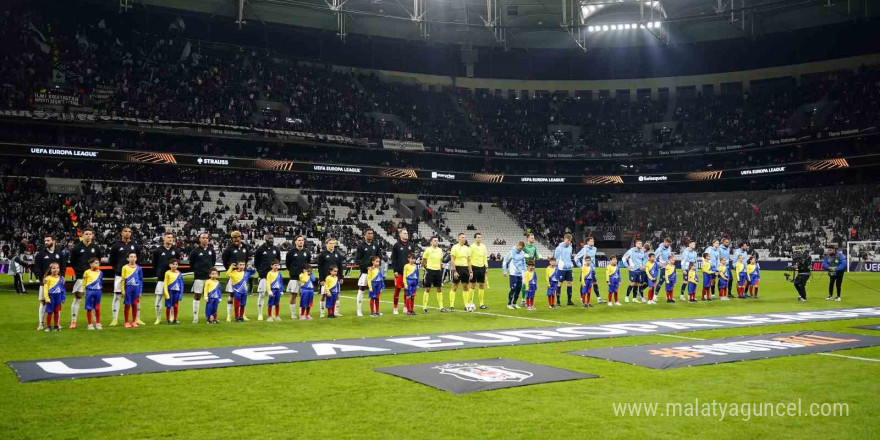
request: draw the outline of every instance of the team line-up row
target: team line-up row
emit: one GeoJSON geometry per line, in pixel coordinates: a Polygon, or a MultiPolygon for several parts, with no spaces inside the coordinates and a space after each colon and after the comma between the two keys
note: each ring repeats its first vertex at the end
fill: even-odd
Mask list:
{"type": "MultiPolygon", "coordinates": [[[[395,269],[395,315],[399,290],[404,289],[404,314],[415,315],[415,296],[420,283],[420,268],[425,267],[423,312],[427,314],[430,290],[435,288],[441,312],[453,311],[458,284],[463,284],[465,311],[476,310],[474,293],[479,293],[480,308],[485,309],[486,261],[480,234],[475,235],[476,242],[468,247],[463,234],[459,234],[459,241],[450,251],[453,270],[448,309],[443,303],[442,284],[443,253],[436,237],[432,238],[430,247],[424,250],[420,264],[412,252],[406,253],[407,262],[399,272],[395,269]]],[[[647,304],[655,304],[654,294],[665,286],[667,302],[674,303],[673,288],[676,283],[675,258],[666,239],[659,247],[657,255],[639,241],[619,260],[630,269],[630,282],[624,301],[640,302],[645,299],[644,290],[648,290],[647,304]]],[[[711,301],[715,295],[716,279],[720,298],[727,301],[729,286],[736,286],[739,298],[757,297],[760,280],[760,268],[753,255],[747,259],[745,249],[738,253],[733,272],[729,261],[717,253],[713,261],[711,249],[719,246],[717,241],[704,253],[702,266],[703,282],[702,300],[711,301]]],[[[300,298],[298,320],[310,320],[316,287],[320,286],[321,317],[337,318],[339,293],[342,282],[337,264],[330,266],[321,280],[313,275],[307,254],[297,277],[290,265],[291,277],[286,289],[290,296],[291,317],[296,318],[296,295],[300,298]]],[[[534,298],[539,285],[534,266],[535,253],[527,255],[526,242],[519,242],[504,258],[503,269],[510,282],[508,309],[521,308],[517,301],[522,292],[522,307],[534,311],[534,298]]],[[[120,297],[125,309],[124,327],[137,327],[144,324],[140,317],[140,297],[144,286],[143,272],[137,261],[137,252],[127,252],[127,263],[120,268],[114,282],[114,300],[120,297]]],[[[77,295],[71,308],[71,328],[76,328],[79,299],[84,295],[89,329],[102,329],[100,317],[103,278],[98,257],[88,257],[89,269],[78,274],[73,290],[77,295]]],[[[168,251],[167,268],[156,284],[156,325],[162,322],[161,310],[164,304],[166,324],[178,324],[178,309],[184,293],[183,275],[178,269],[179,261],[168,251]]],[[[40,288],[40,330],[45,317],[45,331],[60,330],[61,305],[67,300],[60,262],[51,261],[40,288]]],[[[571,236],[567,235],[550,259],[545,276],[549,308],[561,305],[561,291],[564,284],[568,289],[568,305],[573,305],[571,294],[572,271],[571,236]]],[[[247,321],[245,314],[250,280],[259,271],[242,260],[230,265],[227,272],[227,320],[247,321]]],[[[361,265],[361,275],[358,281],[358,316],[362,316],[361,301],[365,291],[369,294],[371,316],[381,316],[379,299],[384,288],[384,268],[379,255],[368,255],[369,265],[361,265]]],[[[268,297],[268,321],[280,321],[280,299],[285,289],[279,259],[273,259],[270,270],[260,276],[258,287],[258,319],[263,320],[263,297],[268,297]]],[[[194,295],[193,322],[198,322],[198,305],[201,298],[206,302],[205,315],[208,323],[218,323],[217,314],[223,294],[216,269],[212,267],[206,277],[196,277],[192,287],[194,295]]],[[[574,259],[581,268],[581,306],[591,308],[591,295],[595,292],[598,302],[602,301],[590,250],[596,251],[590,238],[587,245],[574,259]]],[[[695,293],[698,282],[695,262],[685,262],[695,246],[692,241],[683,253],[681,299],[687,290],[689,302],[696,302],[695,293]]],[[[621,278],[617,256],[613,256],[606,271],[609,305],[620,305],[618,294],[621,278]]],[[[358,248],[358,255],[377,252],[378,247],[372,244],[372,231],[366,231],[364,241],[358,248]]],[[[87,254],[93,231],[87,230],[81,243],[74,249],[73,262],[77,253],[87,254]]],[[[303,250],[303,237],[297,237],[294,252],[303,250]]],[[[115,300],[112,326],[117,323],[118,309],[115,300]]],[[[166,233],[165,248],[173,241],[173,234],[166,233]]],[[[325,244],[332,249],[334,239],[327,239],[325,244]]],[[[160,247],[157,260],[167,255],[160,247]]],[[[233,232],[233,239],[241,237],[233,232]]]]}

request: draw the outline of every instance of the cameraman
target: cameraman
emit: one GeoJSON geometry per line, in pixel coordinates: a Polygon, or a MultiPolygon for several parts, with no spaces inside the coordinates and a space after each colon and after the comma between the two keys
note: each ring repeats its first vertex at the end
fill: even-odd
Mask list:
{"type": "Polygon", "coordinates": [[[843,277],[847,267],[847,261],[844,255],[836,250],[835,246],[830,246],[827,253],[823,259],[823,269],[827,270],[830,278],[827,301],[840,301],[841,288],[843,277]],[[836,299],[832,298],[833,290],[835,283],[837,290],[837,295],[836,299]]]}
{"type": "Polygon", "coordinates": [[[808,250],[805,250],[803,255],[794,257],[793,262],[794,263],[793,268],[797,273],[793,281],[792,281],[799,295],[798,301],[802,302],[806,302],[807,298],[806,288],[805,287],[811,275],[812,263],[808,250]]]}

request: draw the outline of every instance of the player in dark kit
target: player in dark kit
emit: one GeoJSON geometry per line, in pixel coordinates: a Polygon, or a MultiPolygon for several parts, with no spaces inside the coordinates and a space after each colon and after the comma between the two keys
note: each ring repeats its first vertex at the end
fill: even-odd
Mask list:
{"type": "Polygon", "coordinates": [[[72,267],[74,271],[76,280],[74,285],[73,292],[75,297],[71,306],[71,323],[70,328],[74,330],[77,326],[78,311],[85,291],[83,281],[84,272],[90,268],[89,261],[92,257],[100,259],[103,255],[101,248],[94,242],[94,231],[90,228],[85,228],[82,232],[82,237],[80,242],[75,245],[69,257],[68,266],[72,267]]]}
{"type": "MultiPolygon", "coordinates": [[[[242,241],[242,235],[240,231],[234,231],[230,233],[231,241],[230,245],[224,250],[221,256],[221,260],[225,268],[229,268],[233,263],[246,262],[253,256],[250,250],[242,241]]],[[[233,290],[232,281],[227,281],[226,291],[229,295],[227,303],[227,322],[231,322],[233,314],[233,290]]],[[[242,321],[248,321],[247,317],[242,314],[242,321]]]]}
{"type": "Polygon", "coordinates": [[[355,252],[355,261],[360,271],[360,275],[358,281],[357,308],[357,316],[362,318],[362,304],[364,293],[368,288],[369,285],[368,274],[373,256],[379,257],[381,261],[383,256],[381,248],[374,241],[374,232],[371,228],[364,229],[364,241],[359,244],[355,252]]]}
{"type": "Polygon", "coordinates": [[[393,246],[391,256],[391,263],[395,277],[395,288],[393,298],[393,314],[398,314],[399,295],[401,290],[407,287],[404,277],[404,269],[408,262],[408,256],[411,252],[417,261],[421,253],[418,247],[418,245],[409,241],[408,231],[402,228],[399,232],[399,241],[393,246]]]}
{"type": "Polygon", "coordinates": [[[274,245],[274,237],[271,233],[264,236],[264,243],[257,248],[254,255],[254,267],[258,273],[259,281],[257,289],[258,296],[257,300],[258,316],[259,321],[263,321],[263,311],[264,299],[268,294],[270,289],[267,280],[267,276],[272,267],[272,261],[281,260],[281,252],[279,248],[274,245]]]}
{"type": "MultiPolygon", "coordinates": [[[[329,292],[324,289],[324,284],[326,279],[330,274],[331,267],[341,268],[345,258],[336,248],[336,239],[328,237],[325,241],[325,249],[318,254],[317,263],[319,274],[319,280],[321,284],[321,317],[324,317],[326,302],[326,296],[329,292]]],[[[338,314],[338,301],[333,312],[327,310],[327,313],[332,313],[336,316],[342,316],[338,314]]]]}
{"type": "Polygon", "coordinates": [[[215,267],[217,255],[212,245],[209,244],[210,235],[206,232],[199,234],[199,245],[190,252],[188,259],[190,267],[193,272],[194,279],[191,291],[194,293],[193,302],[193,323],[198,323],[199,305],[205,290],[205,283],[210,277],[210,272],[215,267]]]}
{"type": "Polygon", "coordinates": [[[286,254],[285,263],[289,273],[289,281],[287,287],[287,292],[290,293],[290,301],[291,319],[296,319],[296,312],[297,308],[296,297],[300,292],[302,287],[299,276],[302,274],[304,268],[311,263],[312,256],[305,246],[305,237],[301,235],[297,235],[294,240],[294,248],[290,249],[286,254]]]}
{"type": "Polygon", "coordinates": [[[48,235],[44,238],[44,248],[35,254],[33,269],[37,276],[40,283],[39,294],[39,320],[38,331],[43,329],[43,323],[45,319],[45,311],[44,278],[49,269],[50,264],[55,263],[59,264],[59,275],[63,283],[65,269],[67,263],[63,257],[60,250],[56,245],[56,241],[54,236],[48,235]]]}
{"type": "Polygon", "coordinates": [[[152,263],[156,272],[157,281],[155,291],[154,289],[156,317],[155,325],[161,324],[162,319],[162,310],[165,298],[165,289],[164,287],[165,275],[169,268],[169,263],[171,259],[178,260],[182,258],[183,251],[175,246],[174,234],[170,231],[163,233],[163,245],[154,250],[152,256],[152,263]]]}
{"type": "Polygon", "coordinates": [[[120,230],[119,240],[112,245],[108,252],[108,264],[113,267],[114,273],[113,295],[111,311],[111,327],[118,325],[118,315],[124,289],[122,277],[122,267],[127,263],[128,255],[133,252],[137,255],[139,247],[131,238],[132,232],[131,227],[125,226],[120,230]]]}

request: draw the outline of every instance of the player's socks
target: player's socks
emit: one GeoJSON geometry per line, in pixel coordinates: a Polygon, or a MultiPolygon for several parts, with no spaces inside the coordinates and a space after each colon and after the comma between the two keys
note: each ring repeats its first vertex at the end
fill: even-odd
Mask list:
{"type": "Polygon", "coordinates": [[[176,301],[173,305],[173,313],[175,323],[177,320],[178,322],[179,303],[177,302],[176,301]]]}
{"type": "Polygon", "coordinates": [[[193,321],[194,323],[198,322],[199,311],[200,305],[200,301],[194,299],[193,302],[193,321]]]}
{"type": "Polygon", "coordinates": [[[357,316],[362,316],[362,305],[364,297],[364,291],[362,287],[359,287],[358,290],[356,298],[357,310],[357,316]]]}
{"type": "MultiPolygon", "coordinates": [[[[614,298],[615,302],[619,302],[618,292],[614,292],[614,298]]],[[[609,294],[610,296],[610,293],[609,294]]]]}
{"type": "Polygon", "coordinates": [[[570,285],[568,286],[567,287],[567,298],[569,303],[571,303],[572,297],[572,286],[570,285]]]}
{"type": "Polygon", "coordinates": [[[77,321],[78,313],[80,306],[81,299],[77,298],[73,298],[75,299],[72,301],[71,310],[71,323],[75,324],[77,321]]]}
{"type": "Polygon", "coordinates": [[[161,313],[163,296],[161,295],[155,295],[155,304],[156,314],[157,320],[160,319],[161,313]]]}
{"type": "Polygon", "coordinates": [[[266,294],[262,292],[258,292],[257,301],[258,315],[258,319],[261,320],[263,319],[263,315],[264,299],[266,294]]]}
{"type": "MultiPolygon", "coordinates": [[[[399,296],[401,289],[402,288],[395,287],[394,293],[393,296],[393,308],[397,310],[399,303],[399,296]]],[[[404,308],[406,308],[406,298],[404,298],[404,302],[405,302],[404,308]]]]}
{"type": "Polygon", "coordinates": [[[87,323],[90,325],[92,325],[92,312],[91,310],[87,310],[86,315],[87,313],[87,323]]]}
{"type": "Polygon", "coordinates": [[[101,305],[100,303],[95,305],[95,312],[96,320],[96,324],[100,324],[101,318],[101,305]]]}
{"type": "Polygon", "coordinates": [[[427,309],[428,306],[430,293],[429,289],[428,289],[424,292],[423,296],[423,300],[422,305],[423,303],[423,309],[427,309]]]}
{"type": "Polygon", "coordinates": [[[602,299],[601,298],[599,287],[596,282],[594,285],[592,286],[592,290],[593,290],[597,299],[597,301],[602,299]]]}
{"type": "Polygon", "coordinates": [[[648,291],[648,297],[647,295],[648,301],[653,301],[654,291],[654,289],[653,288],[649,288],[648,291]]]}
{"type": "Polygon", "coordinates": [[[39,320],[38,322],[42,325],[46,318],[46,306],[44,302],[40,301],[39,303],[39,307],[38,314],[39,320]]]}
{"type": "Polygon", "coordinates": [[[444,308],[444,304],[443,299],[442,288],[441,290],[437,292],[438,306],[441,310],[442,309],[444,308]]]}
{"type": "Polygon", "coordinates": [[[129,319],[131,306],[129,305],[125,305],[124,308],[124,321],[125,323],[129,323],[129,319]]]}
{"type": "Polygon", "coordinates": [[[759,287],[757,286],[754,287],[754,292],[753,296],[756,298],[758,297],[758,293],[759,287]]]}
{"type": "Polygon", "coordinates": [[[586,304],[587,300],[586,302],[586,295],[587,294],[583,293],[581,295],[582,304],[586,304]]]}
{"type": "MultiPolygon", "coordinates": [[[[289,306],[290,310],[291,318],[294,318],[296,315],[296,308],[297,308],[295,304],[291,303],[289,306]]],[[[302,315],[302,308],[300,308],[300,315],[302,315]]]]}
{"type": "Polygon", "coordinates": [[[716,287],[713,283],[710,287],[711,292],[711,296],[714,297],[716,293],[716,287]]]}
{"type": "Polygon", "coordinates": [[[166,307],[165,309],[165,313],[166,321],[170,321],[171,313],[171,309],[170,307],[166,307]]]}
{"type": "Polygon", "coordinates": [[[120,306],[121,294],[114,292],[111,306],[112,322],[113,323],[117,322],[120,306]]]}
{"type": "Polygon", "coordinates": [[[480,305],[482,306],[484,305],[485,289],[483,288],[479,288],[478,291],[480,305]]]}

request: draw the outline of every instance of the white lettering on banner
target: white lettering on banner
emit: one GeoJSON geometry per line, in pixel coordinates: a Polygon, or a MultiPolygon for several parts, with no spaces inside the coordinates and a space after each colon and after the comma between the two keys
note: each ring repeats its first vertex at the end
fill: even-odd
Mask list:
{"type": "Polygon", "coordinates": [[[382,144],[383,148],[393,150],[416,151],[424,151],[424,146],[422,142],[383,139],[382,144]]]}
{"type": "Polygon", "coordinates": [[[459,346],[463,346],[465,342],[453,342],[445,343],[438,339],[434,339],[429,336],[417,336],[413,337],[393,338],[385,339],[390,342],[398,343],[423,348],[450,347],[459,346]]]}
{"type": "MultiPolygon", "coordinates": [[[[138,353],[118,355],[7,362],[22,382],[163,372],[169,371],[263,364],[311,361],[325,359],[451,350],[503,345],[515,345],[595,339],[646,334],[668,334],[712,328],[732,328],[802,322],[815,322],[880,316],[880,308],[864,308],[819,310],[798,312],[728,316],[598,324],[580,326],[550,327],[405,336],[368,338],[334,341],[320,341],[241,347],[219,347],[206,350],[165,353],[138,353]]],[[[740,353],[744,350],[758,351],[789,348],[784,344],[799,342],[795,340],[773,340],[763,339],[758,342],[738,341],[732,345],[696,344],[695,349],[724,354],[740,353]]]]}
{"type": "Polygon", "coordinates": [[[766,174],[773,173],[784,172],[787,166],[779,166],[779,167],[757,168],[759,169],[741,170],[739,175],[753,175],[766,174]]]}
{"type": "Polygon", "coordinates": [[[434,179],[440,179],[455,180],[455,175],[453,174],[445,173],[441,173],[432,171],[430,176],[434,179]]]}
{"type": "Polygon", "coordinates": [[[34,93],[34,103],[38,104],[61,105],[69,104],[74,105],[79,105],[79,96],[60,93],[34,93]]]}
{"type": "Polygon", "coordinates": [[[43,155],[66,156],[98,158],[98,151],[94,151],[70,149],[46,148],[35,147],[30,149],[30,154],[43,155]]]}
{"type": "Polygon", "coordinates": [[[522,177],[520,182],[537,183],[564,183],[567,179],[564,177],[522,177]]]}
{"type": "Polygon", "coordinates": [[[99,373],[107,373],[121,371],[131,369],[137,367],[136,363],[124,357],[112,357],[100,359],[108,365],[107,367],[85,368],[72,368],[68,366],[63,362],[59,361],[54,361],[38,362],[35,364],[48,373],[60,375],[79,375],[99,373]]]}
{"type": "Polygon", "coordinates": [[[295,351],[283,346],[273,346],[271,347],[261,347],[237,349],[232,351],[233,354],[252,360],[258,361],[263,360],[273,360],[276,358],[269,355],[288,354],[298,353],[295,351]]]}
{"type": "Polygon", "coordinates": [[[207,158],[200,157],[195,161],[201,165],[225,165],[223,166],[229,165],[229,160],[225,159],[221,159],[207,158]]]}
{"type": "Polygon", "coordinates": [[[333,166],[325,165],[314,165],[313,170],[317,171],[336,172],[358,174],[362,172],[362,169],[358,167],[333,166]]]}
{"type": "Polygon", "coordinates": [[[360,351],[367,352],[379,352],[388,351],[388,349],[375,347],[362,346],[330,343],[318,343],[313,345],[313,351],[319,356],[328,356],[337,355],[337,349],[339,353],[360,351]]]}
{"type": "Polygon", "coordinates": [[[188,352],[168,353],[148,355],[147,358],[165,366],[186,366],[207,365],[233,363],[233,359],[222,359],[208,351],[200,351],[196,352],[188,352]]]}
{"type": "Polygon", "coordinates": [[[644,181],[652,182],[653,181],[664,181],[668,180],[667,176],[639,176],[638,180],[641,182],[644,181]]]}

